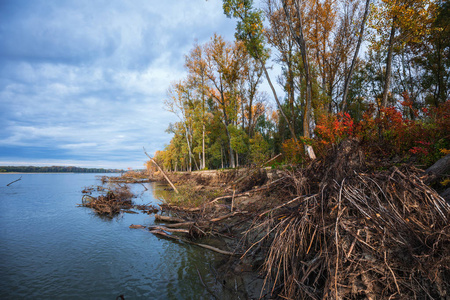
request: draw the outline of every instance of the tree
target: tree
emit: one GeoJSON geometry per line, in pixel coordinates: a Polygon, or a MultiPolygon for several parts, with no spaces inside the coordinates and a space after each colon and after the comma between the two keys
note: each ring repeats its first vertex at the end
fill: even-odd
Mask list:
{"type": "Polygon", "coordinates": [[[344,84],[342,102],[341,110],[343,113],[346,109],[347,99],[350,81],[352,77],[356,64],[360,48],[363,38],[365,26],[366,21],[368,16],[370,0],[366,0],[365,8],[363,18],[361,22],[359,35],[358,36],[358,40],[356,48],[351,64],[350,69],[345,79],[345,83],[344,84]]]}
{"type": "Polygon", "coordinates": [[[433,16],[432,12],[436,9],[435,1],[431,0],[378,0],[372,7],[372,12],[369,24],[374,31],[372,36],[371,47],[376,51],[381,51],[383,48],[387,50],[384,84],[381,102],[381,107],[387,107],[391,81],[393,57],[395,53],[399,53],[408,43],[422,43],[426,35],[429,33],[430,25],[433,21],[433,16]]]}
{"type": "Polygon", "coordinates": [[[267,39],[268,43],[278,50],[280,56],[275,60],[282,65],[283,75],[279,77],[279,82],[284,88],[286,92],[289,110],[288,111],[290,116],[289,121],[292,126],[294,131],[296,131],[297,109],[295,87],[295,78],[300,74],[296,74],[297,53],[295,47],[295,43],[293,39],[283,11],[279,6],[279,1],[267,0],[266,3],[265,13],[269,23],[269,25],[264,32],[267,39]]]}
{"type": "Polygon", "coordinates": [[[190,88],[186,82],[181,82],[172,84],[168,91],[169,98],[165,100],[165,105],[167,110],[173,113],[179,118],[181,126],[184,128],[184,133],[186,140],[188,151],[189,171],[192,171],[192,159],[196,165],[198,170],[198,166],[192,152],[193,144],[192,146],[193,136],[193,116],[194,108],[199,106],[194,103],[195,99],[192,99],[191,94],[190,88]]]}
{"type": "MultiPolygon", "coordinates": [[[[302,1],[294,1],[294,9],[292,6],[288,7],[287,0],[282,0],[283,7],[289,26],[291,32],[300,49],[304,71],[305,73],[306,88],[305,111],[303,117],[303,134],[305,138],[310,138],[310,130],[312,93],[312,86],[311,73],[309,64],[309,60],[307,56],[307,48],[306,43],[304,38],[303,27],[303,19],[301,11],[302,1]],[[291,12],[295,12],[298,24],[296,29],[299,31],[297,32],[294,27],[294,22],[291,17],[291,12]]],[[[311,146],[305,144],[305,150],[310,158],[314,159],[315,155],[311,146]]]]}
{"type": "Polygon", "coordinates": [[[419,74],[420,88],[423,90],[425,102],[436,107],[450,98],[450,9],[450,1],[439,1],[432,13],[433,17],[433,21],[430,27],[430,31],[422,43],[415,44],[413,49],[415,55],[419,49],[421,56],[414,55],[413,62],[417,63],[424,71],[419,74]]]}
{"type": "Polygon", "coordinates": [[[269,56],[269,51],[265,48],[262,19],[262,11],[253,8],[253,0],[224,0],[223,5],[224,13],[229,17],[233,17],[238,19],[236,30],[236,38],[243,42],[250,56],[259,61],[263,70],[281,114],[288,125],[290,131],[293,138],[296,139],[295,130],[283,110],[281,104],[266,68],[265,63],[269,56]]]}
{"type": "Polygon", "coordinates": [[[206,68],[207,68],[205,55],[204,50],[200,45],[196,44],[190,52],[185,58],[185,66],[188,71],[188,79],[195,88],[200,96],[201,100],[201,104],[200,108],[201,112],[200,120],[202,129],[202,154],[201,169],[204,169],[206,167],[205,144],[206,118],[206,96],[208,92],[207,79],[207,75],[206,68]]]}
{"type": "Polygon", "coordinates": [[[237,84],[242,73],[242,67],[245,63],[246,55],[245,49],[243,44],[239,42],[233,44],[225,42],[222,37],[215,34],[209,43],[205,45],[206,59],[206,74],[211,85],[210,94],[215,101],[219,109],[222,113],[222,120],[228,140],[229,160],[231,168],[235,168],[235,162],[231,140],[232,137],[229,130],[229,125],[237,121],[238,106],[237,88],[237,84]]]}

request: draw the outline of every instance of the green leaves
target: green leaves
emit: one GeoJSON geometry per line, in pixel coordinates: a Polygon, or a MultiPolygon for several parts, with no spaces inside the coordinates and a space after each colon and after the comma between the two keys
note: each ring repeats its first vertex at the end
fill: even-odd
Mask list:
{"type": "Polygon", "coordinates": [[[223,7],[225,15],[230,18],[232,17],[238,19],[237,23],[235,36],[237,40],[243,41],[249,54],[254,58],[260,59],[264,62],[268,57],[268,51],[265,47],[263,20],[263,14],[261,10],[253,8],[253,0],[223,0],[223,7]]]}

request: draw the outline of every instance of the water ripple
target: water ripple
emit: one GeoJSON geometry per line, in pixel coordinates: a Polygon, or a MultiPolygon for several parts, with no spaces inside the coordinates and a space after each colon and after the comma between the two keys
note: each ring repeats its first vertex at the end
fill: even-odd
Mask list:
{"type": "MultiPolygon", "coordinates": [[[[0,289],[6,299],[112,299],[121,294],[130,299],[205,299],[209,298],[198,281],[197,267],[203,272],[207,272],[209,262],[216,259],[215,255],[192,246],[160,239],[143,230],[131,230],[127,227],[131,224],[153,224],[153,217],[146,215],[125,214],[119,219],[105,220],[94,215],[89,209],[76,207],[81,200],[81,190],[86,186],[97,184],[94,174],[24,174],[22,180],[8,189],[0,189],[0,289]]],[[[137,189],[140,195],[137,201],[144,203],[156,203],[151,191],[141,193],[144,187],[137,185],[132,188],[137,189]]],[[[14,175],[2,174],[0,178],[0,184],[14,180],[14,175]]]]}

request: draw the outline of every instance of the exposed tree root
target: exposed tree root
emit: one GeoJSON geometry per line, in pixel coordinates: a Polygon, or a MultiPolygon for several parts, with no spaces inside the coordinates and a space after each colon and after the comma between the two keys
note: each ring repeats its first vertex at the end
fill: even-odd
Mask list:
{"type": "Polygon", "coordinates": [[[279,297],[291,299],[387,299],[391,298],[414,299],[446,299],[450,294],[450,205],[418,177],[420,173],[409,168],[393,168],[387,171],[371,171],[366,169],[356,141],[346,141],[323,161],[314,162],[308,169],[286,173],[286,187],[295,198],[260,215],[266,217],[259,220],[253,226],[255,232],[264,228],[268,233],[251,245],[263,244],[269,247],[263,269],[267,274],[266,281],[274,287],[282,284],[281,292],[276,293],[279,297]],[[307,197],[302,195],[315,193],[307,197]]]}

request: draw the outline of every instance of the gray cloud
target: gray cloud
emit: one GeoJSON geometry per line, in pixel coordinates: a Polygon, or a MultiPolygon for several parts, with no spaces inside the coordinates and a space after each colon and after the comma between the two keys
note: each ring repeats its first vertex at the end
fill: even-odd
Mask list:
{"type": "Polygon", "coordinates": [[[121,167],[141,167],[145,157],[142,151],[144,145],[150,153],[162,148],[171,138],[165,131],[170,122],[176,121],[175,117],[163,109],[163,101],[171,81],[182,78],[185,73],[183,68],[184,58],[195,41],[205,43],[216,31],[229,39],[233,39],[234,23],[223,15],[220,1],[143,1],[75,1],[0,1],[0,127],[0,163],[22,164],[26,163],[51,164],[70,162],[79,165],[121,167]]]}

